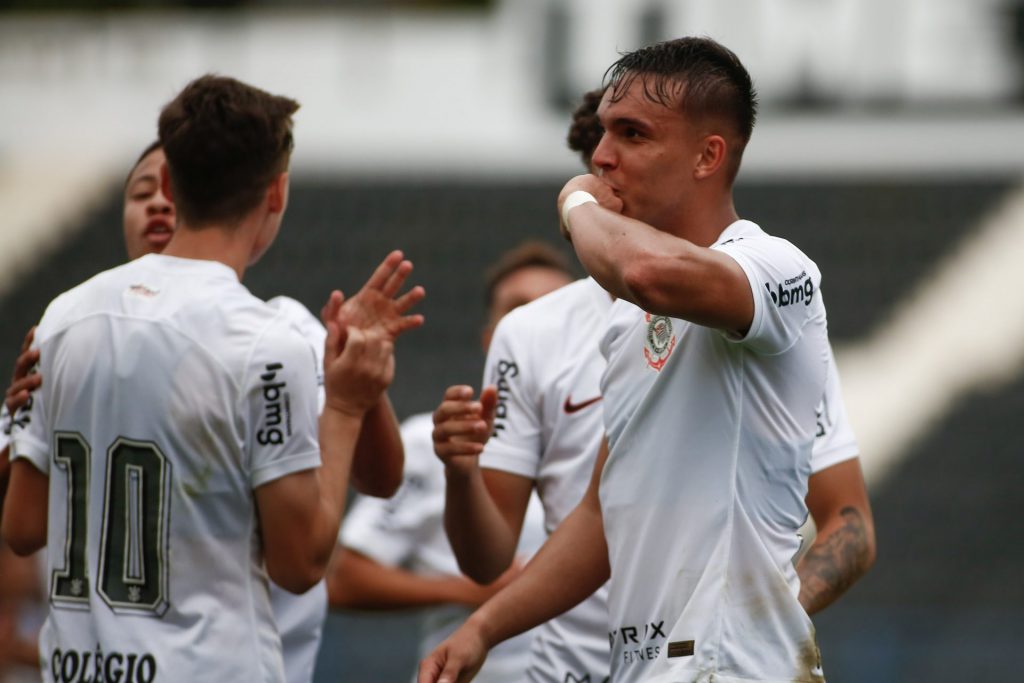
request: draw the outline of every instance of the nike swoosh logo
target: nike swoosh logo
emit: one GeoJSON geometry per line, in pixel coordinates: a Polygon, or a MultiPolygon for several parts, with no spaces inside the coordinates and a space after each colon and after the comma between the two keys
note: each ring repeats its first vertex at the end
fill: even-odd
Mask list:
{"type": "Polygon", "coordinates": [[[568,415],[579,411],[602,400],[602,396],[598,396],[578,403],[572,403],[570,394],[566,399],[563,408],[568,415]]]}

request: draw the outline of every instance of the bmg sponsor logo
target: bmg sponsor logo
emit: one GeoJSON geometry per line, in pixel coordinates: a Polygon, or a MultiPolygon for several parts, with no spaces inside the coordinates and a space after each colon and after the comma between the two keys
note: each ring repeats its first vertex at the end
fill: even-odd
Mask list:
{"type": "Polygon", "coordinates": [[[508,404],[511,388],[510,380],[518,376],[519,372],[518,366],[515,362],[506,360],[499,360],[496,367],[497,378],[495,382],[497,389],[497,402],[495,412],[495,419],[492,436],[500,437],[501,431],[507,428],[505,422],[508,417],[508,404]]]}
{"type": "Polygon", "coordinates": [[[780,308],[802,302],[806,306],[811,304],[814,292],[814,284],[805,271],[799,275],[776,284],[775,291],[770,284],[766,282],[765,286],[772,299],[773,303],[780,308]]]}
{"type": "Polygon", "coordinates": [[[283,365],[279,363],[268,363],[265,367],[266,372],[259,376],[262,381],[263,415],[263,428],[258,431],[256,435],[257,441],[262,445],[279,445],[283,444],[285,436],[291,436],[290,398],[284,381],[276,382],[277,372],[283,369],[283,365]]]}

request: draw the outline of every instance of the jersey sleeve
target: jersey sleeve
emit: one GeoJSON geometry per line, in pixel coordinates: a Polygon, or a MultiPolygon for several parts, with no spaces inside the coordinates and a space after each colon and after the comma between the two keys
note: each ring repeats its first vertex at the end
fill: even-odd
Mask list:
{"type": "Polygon", "coordinates": [[[320,466],[318,433],[317,376],[315,364],[315,351],[291,326],[274,324],[259,340],[248,363],[243,394],[244,406],[241,413],[247,417],[250,486],[255,488],[284,476],[320,466]]]}
{"type": "MultiPolygon", "coordinates": [[[[8,414],[6,406],[3,408],[5,429],[10,425],[10,457],[12,461],[17,458],[24,458],[42,473],[49,475],[50,469],[50,443],[46,412],[44,408],[44,396],[49,390],[45,384],[31,394],[26,404],[16,411],[13,417],[8,414]]],[[[42,322],[33,344],[37,349],[40,342],[42,322]]]]}
{"type": "Polygon", "coordinates": [[[497,326],[488,352],[483,379],[484,386],[495,385],[499,394],[493,431],[479,459],[481,467],[503,471],[533,479],[538,477],[541,457],[543,452],[543,420],[537,386],[537,374],[527,343],[535,336],[528,330],[521,330],[517,324],[518,317],[514,312],[505,317],[497,326]]]}
{"type": "Polygon", "coordinates": [[[397,567],[408,562],[425,543],[430,530],[440,524],[444,506],[444,482],[442,465],[434,456],[431,438],[432,424],[429,416],[419,416],[402,423],[401,434],[406,453],[406,464],[401,485],[395,495],[388,499],[362,496],[356,499],[346,517],[339,536],[340,544],[385,565],[397,567]]]}
{"type": "Polygon", "coordinates": [[[311,345],[315,354],[315,363],[318,389],[318,407],[321,412],[326,399],[323,372],[325,343],[327,332],[322,322],[299,301],[285,296],[279,296],[268,300],[267,304],[283,313],[311,345]]]}
{"type": "Polygon", "coordinates": [[[811,464],[811,474],[819,472],[839,463],[859,456],[859,447],[849,421],[843,400],[839,375],[831,349],[829,347],[827,371],[824,395],[816,411],[817,427],[812,449],[811,464]]]}
{"type": "Polygon", "coordinates": [[[725,332],[725,337],[731,341],[746,345],[754,351],[766,355],[773,355],[785,352],[799,339],[805,326],[822,309],[818,293],[820,274],[815,264],[794,246],[785,240],[769,237],[753,237],[733,240],[712,247],[727,254],[738,263],[746,275],[753,295],[754,313],[750,328],[745,335],[725,332]]]}

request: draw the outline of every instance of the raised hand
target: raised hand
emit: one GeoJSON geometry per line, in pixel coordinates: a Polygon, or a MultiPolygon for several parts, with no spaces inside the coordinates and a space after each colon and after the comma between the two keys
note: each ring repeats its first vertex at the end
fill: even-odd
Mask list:
{"type": "Polygon", "coordinates": [[[347,332],[347,340],[342,348],[340,340],[341,332],[339,324],[332,320],[327,323],[328,332],[324,365],[324,375],[326,399],[325,407],[349,415],[360,417],[377,404],[394,377],[395,364],[393,352],[394,344],[385,331],[379,327],[364,329],[350,327],[347,332]]]}
{"type": "Polygon", "coordinates": [[[435,453],[446,465],[461,464],[472,466],[464,456],[470,456],[474,462],[481,452],[490,435],[493,428],[497,399],[497,389],[492,384],[482,390],[479,400],[474,400],[472,387],[464,385],[456,385],[448,388],[441,403],[433,414],[434,428],[432,435],[435,453]]]}
{"type": "Polygon", "coordinates": [[[425,290],[420,286],[414,287],[404,294],[398,295],[413,268],[412,262],[404,259],[401,251],[396,250],[389,254],[355,295],[347,299],[340,291],[334,291],[320,313],[325,326],[329,319],[337,322],[341,332],[340,343],[344,346],[347,336],[347,330],[351,327],[367,330],[375,326],[386,334],[392,342],[405,332],[423,325],[423,315],[406,315],[410,309],[425,297],[425,290]]]}
{"type": "Polygon", "coordinates": [[[31,348],[34,337],[35,327],[33,326],[25,336],[19,355],[16,361],[10,387],[6,391],[5,404],[8,411],[12,416],[29,401],[31,393],[41,386],[42,378],[40,374],[31,372],[39,360],[39,350],[31,348]]]}

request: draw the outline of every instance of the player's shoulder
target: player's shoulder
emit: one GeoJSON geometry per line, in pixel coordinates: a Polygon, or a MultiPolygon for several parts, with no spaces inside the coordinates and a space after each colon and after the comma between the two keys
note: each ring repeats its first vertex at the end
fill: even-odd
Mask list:
{"type": "Polygon", "coordinates": [[[270,309],[283,315],[284,319],[299,330],[304,337],[315,345],[322,345],[326,335],[326,329],[321,321],[302,303],[292,298],[285,296],[278,296],[268,300],[266,304],[270,309]]]}
{"type": "Polygon", "coordinates": [[[727,228],[712,247],[734,254],[738,252],[756,256],[760,260],[776,264],[781,268],[799,266],[806,270],[806,274],[816,279],[820,278],[820,272],[815,262],[793,242],[785,238],[768,233],[755,223],[748,220],[738,220],[727,228]]]}
{"type": "Polygon", "coordinates": [[[301,329],[306,330],[324,330],[323,324],[307,307],[297,300],[284,295],[271,298],[266,303],[269,308],[282,314],[301,329]]]}
{"type": "Polygon", "coordinates": [[[103,299],[108,292],[116,288],[118,284],[125,276],[125,272],[130,264],[123,264],[99,273],[60,294],[51,301],[45,310],[35,335],[38,342],[77,319],[92,312],[96,307],[95,303],[103,299]]]}

